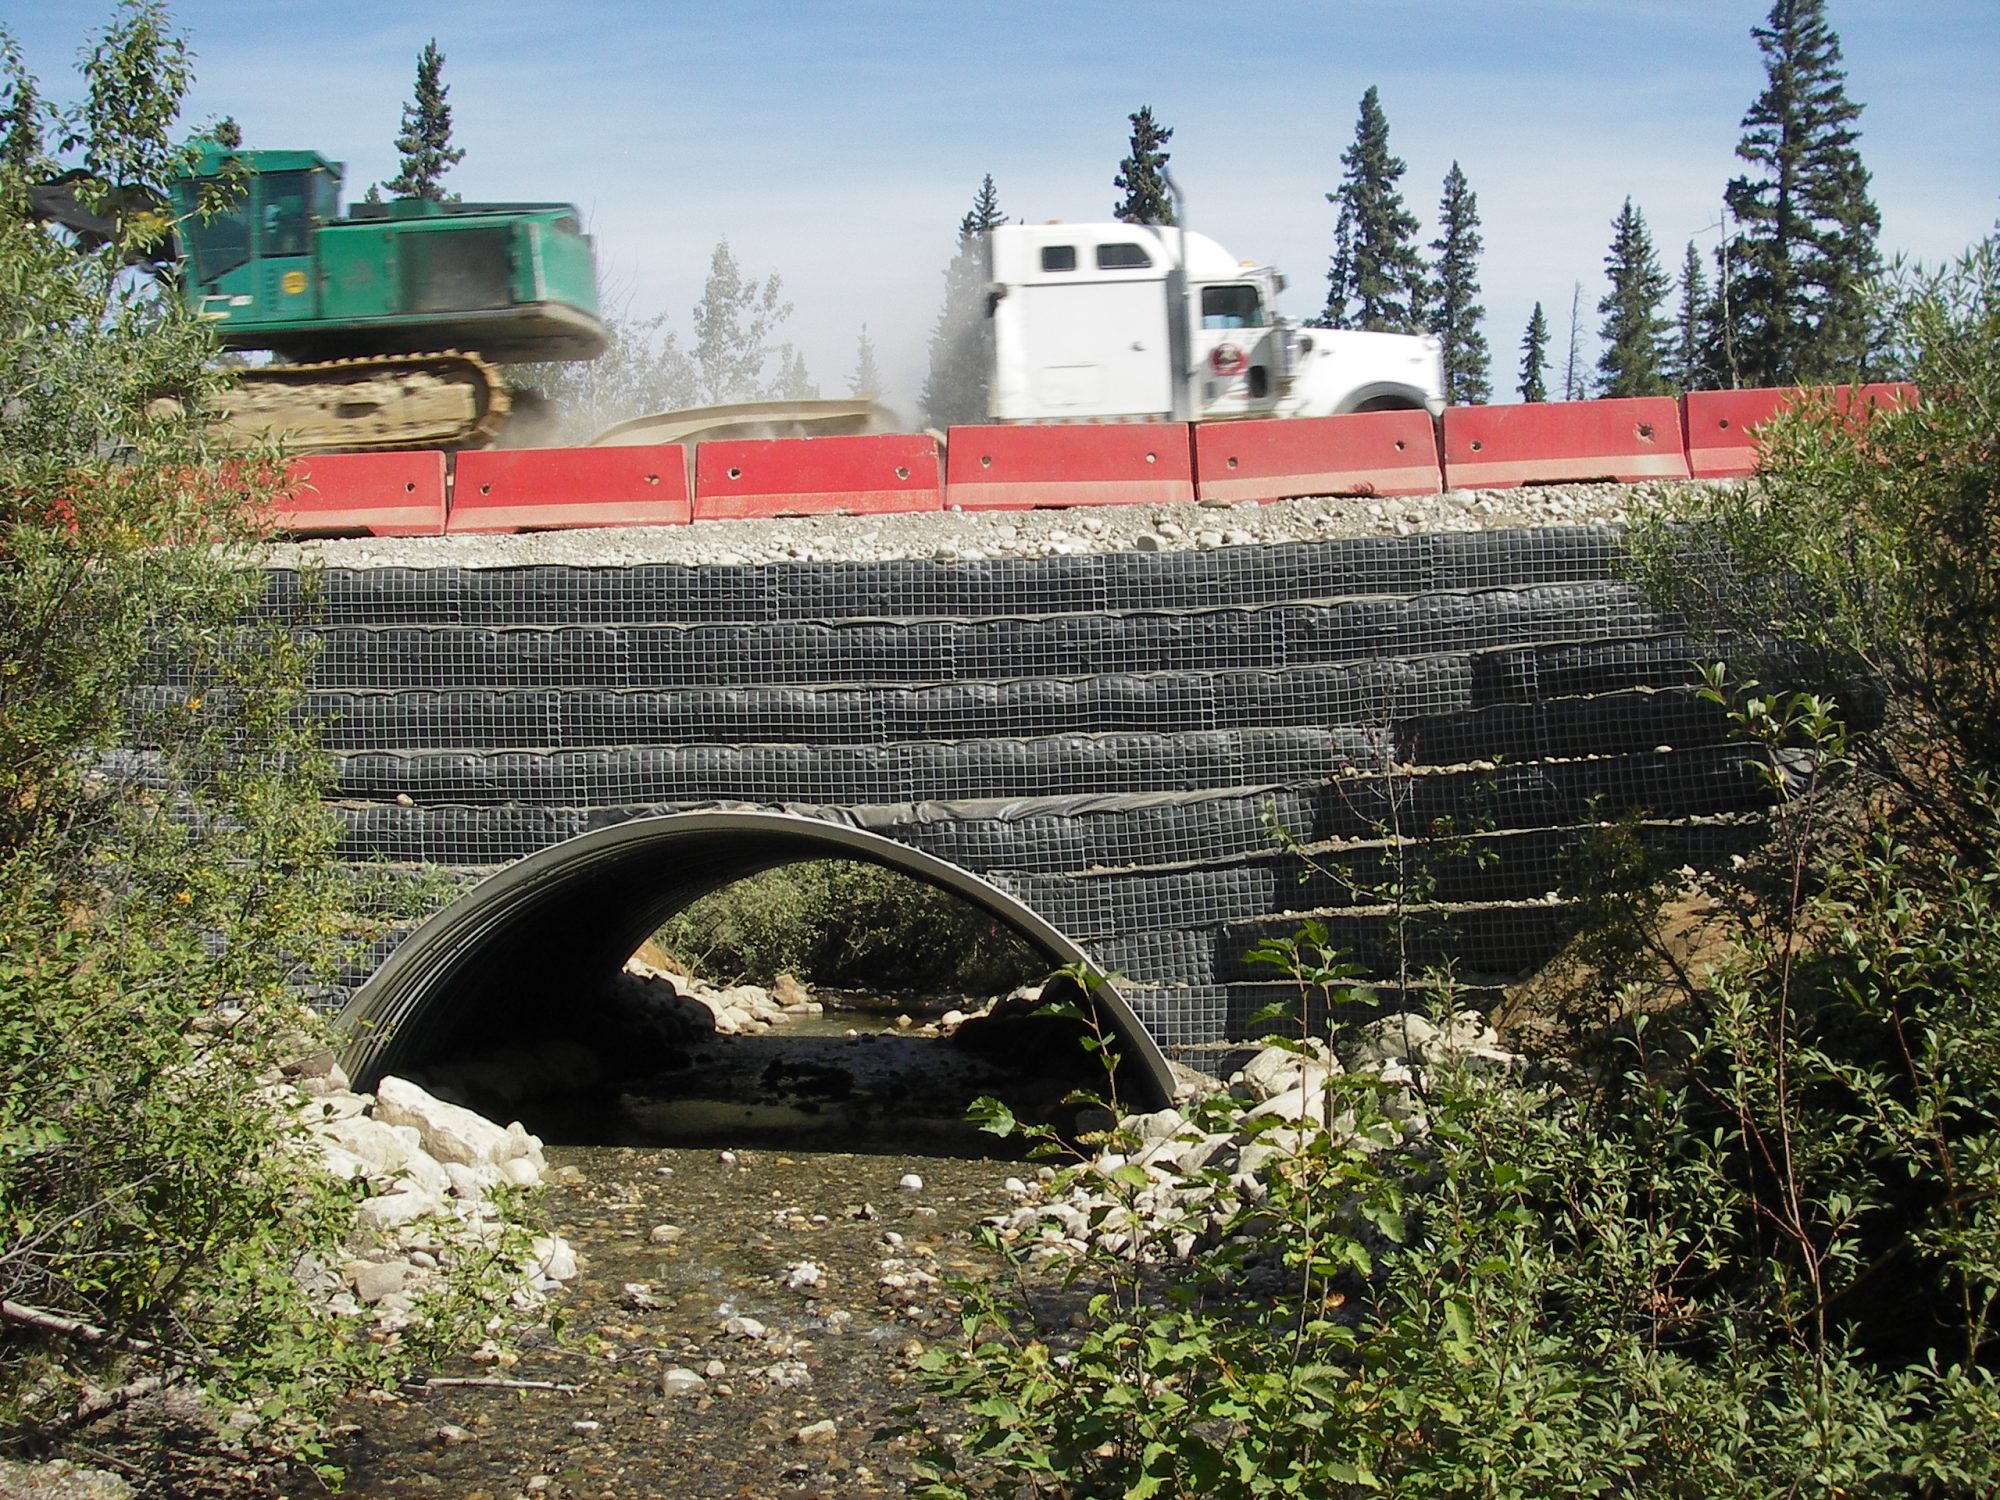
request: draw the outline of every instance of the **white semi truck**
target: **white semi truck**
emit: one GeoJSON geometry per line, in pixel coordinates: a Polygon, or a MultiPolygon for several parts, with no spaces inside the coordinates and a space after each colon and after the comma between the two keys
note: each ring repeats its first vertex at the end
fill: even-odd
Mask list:
{"type": "Polygon", "coordinates": [[[1424,409],[1437,417],[1444,405],[1440,344],[1433,337],[1299,327],[1276,315],[1272,305],[1285,280],[1272,268],[1236,259],[1209,237],[1183,229],[1112,222],[1000,226],[988,235],[988,302],[994,359],[988,411],[995,422],[1160,420],[1193,421],[1257,417],[1323,416],[1384,409],[1424,409]]]}

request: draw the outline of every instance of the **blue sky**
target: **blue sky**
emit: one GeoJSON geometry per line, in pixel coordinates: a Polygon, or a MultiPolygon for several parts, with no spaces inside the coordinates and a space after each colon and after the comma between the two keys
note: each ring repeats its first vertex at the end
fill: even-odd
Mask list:
{"type": "MultiPolygon", "coordinates": [[[[1497,399],[1511,399],[1521,334],[1535,300],[1544,303],[1560,354],[1579,281],[1588,354],[1612,220],[1628,194],[1643,212],[1670,274],[1690,239],[1710,249],[1743,115],[1764,82],[1751,32],[1770,0],[1266,0],[1261,6],[890,0],[745,0],[700,6],[673,0],[426,0],[178,0],[172,11],[197,53],[190,123],[233,114],[251,145],[313,148],[347,164],[350,196],[397,169],[392,143],[424,41],[438,40],[462,162],[446,182],[466,198],[574,200],[596,235],[607,302],[687,326],[716,240],[727,236],[746,271],[779,274],[796,311],[787,329],[824,392],[844,391],[865,322],[897,405],[913,406],[957,220],[988,171],[1010,216],[1032,220],[1108,218],[1131,111],[1146,103],[1176,132],[1169,149],[1195,227],[1289,275],[1286,311],[1303,318],[1322,305],[1340,162],[1365,88],[1379,87],[1408,203],[1431,238],[1442,177],[1457,159],[1478,196],[1485,241],[1482,276],[1497,399]]],[[[1883,225],[1883,251],[1934,263],[1957,254],[2000,218],[2000,7],[1996,0],[1830,0],[1883,225]]],[[[73,98],[77,48],[111,13],[110,0],[34,0],[5,19],[50,96],[73,98]]]]}

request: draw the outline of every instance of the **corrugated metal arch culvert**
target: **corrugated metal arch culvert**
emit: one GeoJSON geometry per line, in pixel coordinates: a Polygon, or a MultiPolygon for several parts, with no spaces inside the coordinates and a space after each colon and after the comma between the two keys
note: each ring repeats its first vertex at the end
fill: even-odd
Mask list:
{"type": "MultiPolygon", "coordinates": [[[[571,838],[508,865],[429,918],[395,949],[354,995],[340,1017],[348,1073],[365,1089],[387,1074],[416,1067],[440,1044],[482,1025],[502,1041],[510,1020],[576,993],[595,976],[610,977],[665,920],[708,893],[763,870],[810,859],[848,859],[876,864],[951,893],[1016,932],[1055,967],[1079,963],[1096,969],[1087,951],[1020,901],[947,861],[870,832],[793,814],[740,811],[705,811],[636,819],[571,838]]],[[[1094,993],[1101,1019],[1117,1038],[1127,1095],[1147,1096],[1149,1107],[1162,1107],[1172,1096],[1171,1072],[1159,1046],[1113,984],[1105,983],[1094,993]]]]}

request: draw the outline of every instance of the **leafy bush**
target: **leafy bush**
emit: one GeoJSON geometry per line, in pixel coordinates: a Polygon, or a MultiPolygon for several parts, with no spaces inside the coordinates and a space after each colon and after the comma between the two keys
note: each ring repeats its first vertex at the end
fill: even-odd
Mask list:
{"type": "Polygon", "coordinates": [[[57,116],[46,110],[8,43],[9,154],[0,171],[0,776],[0,1427],[13,1443],[49,1443],[146,1388],[179,1383],[252,1415],[268,1440],[312,1458],[331,1392],[393,1375],[397,1356],[313,1304],[301,1282],[340,1266],[353,1216],[348,1190],[309,1171],[295,1131],[259,1093],[289,1052],[321,1046],[296,986],[332,954],[341,921],[322,763],[300,718],[305,649],[250,613],[262,581],[241,550],[277,480],[270,457],[225,448],[200,413],[219,381],[211,338],[171,292],[130,268],[158,228],[145,214],[125,218],[103,245],[47,228],[29,216],[27,186],[68,151],[104,185],[156,191],[179,156],[169,135],[188,76],[187,52],[154,0],[127,0],[84,56],[85,106],[57,116]],[[172,701],[142,709],[131,689],[164,678],[178,685],[172,701]]]}
{"type": "MultiPolygon", "coordinates": [[[[2000,876],[1994,795],[2000,704],[1988,601],[1999,599],[2000,337],[1991,246],[1950,273],[1907,283],[1893,295],[1922,406],[1855,423],[1824,405],[1778,427],[1757,482],[1696,495],[1641,550],[1665,598],[1730,629],[1729,642],[1772,674],[1800,669],[1873,697],[1865,722],[1849,725],[1831,697],[1709,682],[1763,762],[1776,803],[1765,848],[1718,877],[1655,876],[1654,893],[1706,914],[1702,932],[1673,931],[1645,900],[1599,902],[1590,978],[1604,1045],[1581,1058],[1550,1057],[1532,1086],[1434,1065],[1418,1083],[1423,1131],[1396,1145],[1380,1079],[1335,1077],[1326,1114],[1341,1126],[1280,1157],[1258,1188],[1211,1173],[1191,1190],[1222,1213],[1207,1254],[1177,1271],[1166,1231],[1088,1253],[1070,1277],[1094,1296],[1078,1327],[1064,1289],[1033,1273],[968,1291],[965,1346],[933,1354],[933,1384],[967,1400],[963,1432],[942,1435],[930,1456],[930,1496],[1541,1496],[1550,1494],[1956,1496],[2000,1491],[2000,876]]],[[[1108,1177],[1135,1209],[1149,1174],[1127,1163],[1108,1177]]],[[[1625,848],[1607,866],[1645,880],[1625,848]]]]}
{"type": "Polygon", "coordinates": [[[739,881],[696,902],[661,928],[654,941],[700,973],[767,984],[786,971],[817,985],[925,994],[994,993],[1040,978],[1048,966],[1013,933],[953,895],[882,867],[858,862],[825,860],[795,863],[739,881]]]}

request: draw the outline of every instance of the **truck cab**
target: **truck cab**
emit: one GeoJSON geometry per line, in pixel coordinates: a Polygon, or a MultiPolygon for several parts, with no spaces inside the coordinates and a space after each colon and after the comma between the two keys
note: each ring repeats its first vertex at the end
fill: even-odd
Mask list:
{"type": "Polygon", "coordinates": [[[1296,328],[1273,311],[1284,278],[1268,266],[1236,259],[1206,235],[1176,228],[1113,223],[1002,225],[988,235],[988,307],[993,326],[994,370],[988,393],[994,421],[1224,420],[1234,418],[1330,415],[1359,410],[1443,408],[1442,373],[1438,341],[1429,337],[1296,328]]]}

